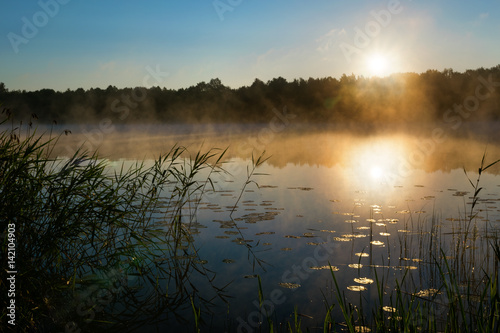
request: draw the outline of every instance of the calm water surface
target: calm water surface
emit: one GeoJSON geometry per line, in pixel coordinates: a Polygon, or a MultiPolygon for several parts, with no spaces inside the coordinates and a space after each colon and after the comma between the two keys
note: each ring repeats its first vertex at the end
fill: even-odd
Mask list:
{"type": "MultiPolygon", "coordinates": [[[[88,149],[98,147],[101,155],[109,158],[112,166],[153,158],[176,143],[188,146],[192,150],[229,147],[223,166],[229,173],[215,177],[215,191],[209,191],[202,198],[193,221],[187,225],[191,232],[203,267],[215,274],[214,284],[226,287],[223,292],[230,296],[228,305],[216,298],[210,312],[203,315],[208,327],[255,330],[267,320],[260,314],[257,275],[261,277],[266,309],[279,323],[289,321],[296,305],[304,327],[322,327],[327,305],[335,303],[334,286],[329,266],[333,267],[340,288],[354,304],[359,304],[361,295],[365,304],[374,304],[379,296],[374,285],[375,270],[389,291],[406,271],[406,292],[415,294],[432,288],[437,273],[431,262],[442,250],[453,260],[453,249],[461,232],[475,231],[474,237],[467,245],[472,251],[460,264],[466,269],[491,271],[492,254],[486,245],[488,237],[497,235],[500,230],[500,180],[497,167],[481,176],[482,192],[476,210],[478,215],[467,225],[473,188],[464,172],[475,182],[483,153],[487,148],[487,162],[500,158],[500,148],[493,137],[471,136],[459,138],[432,135],[432,128],[411,135],[400,132],[369,134],[360,129],[357,134],[329,129],[287,129],[277,132],[264,125],[251,128],[221,126],[177,129],[173,127],[122,128],[87,140],[88,149]],[[251,168],[251,155],[258,156],[264,149],[270,158],[257,170],[252,183],[245,185],[247,168],[251,168]]],[[[206,297],[215,296],[207,280],[193,272],[192,281],[206,297]]],[[[75,135],[66,141],[59,154],[69,151],[82,142],[82,136],[75,135]]],[[[176,320],[169,318],[167,324],[171,327],[176,320]]],[[[186,316],[192,315],[187,307],[186,316]]]]}

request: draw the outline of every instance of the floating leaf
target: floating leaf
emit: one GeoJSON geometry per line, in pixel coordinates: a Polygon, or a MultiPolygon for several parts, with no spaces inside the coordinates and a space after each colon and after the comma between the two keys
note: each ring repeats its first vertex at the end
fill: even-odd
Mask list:
{"type": "Polygon", "coordinates": [[[260,232],[258,233],[254,234],[256,235],[271,235],[276,233],[274,232],[260,232]]]}
{"type": "Polygon", "coordinates": [[[363,238],[369,236],[365,234],[344,234],[346,235],[342,235],[342,237],[347,238],[363,238]]]}
{"type": "Polygon", "coordinates": [[[325,242],[320,242],[322,243],[318,242],[307,242],[306,245],[316,246],[319,245],[327,243],[325,242]]]}
{"type": "MultiPolygon", "coordinates": [[[[319,270],[328,269],[329,271],[330,267],[329,265],[325,265],[323,266],[315,266],[309,267],[310,269],[315,270],[319,270]]],[[[339,268],[335,266],[331,266],[332,271],[339,271],[339,268]]]]}
{"type": "Polygon", "coordinates": [[[365,284],[370,284],[374,282],[374,280],[364,277],[362,278],[354,278],[354,280],[356,283],[365,284]]]}
{"type": "Polygon", "coordinates": [[[363,286],[355,285],[353,286],[348,286],[347,289],[353,291],[363,291],[367,290],[367,288],[363,286]]]}
{"type": "Polygon", "coordinates": [[[422,290],[415,294],[415,296],[422,297],[432,297],[436,295],[437,294],[441,294],[437,289],[431,288],[430,289],[424,290],[422,290]]]}
{"type": "Polygon", "coordinates": [[[281,282],[278,284],[282,287],[290,289],[295,289],[301,286],[300,284],[289,283],[281,282]]]}
{"type": "Polygon", "coordinates": [[[310,191],[314,189],[310,187],[309,187],[298,187],[297,189],[304,191],[310,191]]]}

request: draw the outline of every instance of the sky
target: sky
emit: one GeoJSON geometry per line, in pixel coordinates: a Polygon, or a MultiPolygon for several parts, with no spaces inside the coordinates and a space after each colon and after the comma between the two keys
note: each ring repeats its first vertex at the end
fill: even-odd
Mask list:
{"type": "Polygon", "coordinates": [[[339,78],[342,74],[361,76],[385,76],[395,72],[423,72],[429,69],[453,68],[456,72],[481,67],[489,68],[500,64],[500,0],[469,1],[445,0],[436,1],[400,0],[372,1],[324,0],[147,0],[143,1],[121,0],[47,0],[33,1],[2,1],[0,13],[0,80],[10,90],[35,90],[46,88],[62,91],[69,89],[87,88],[158,86],[173,89],[185,88],[218,77],[224,85],[234,88],[251,85],[256,78],[265,82],[280,75],[288,80],[329,77],[339,78]]]}

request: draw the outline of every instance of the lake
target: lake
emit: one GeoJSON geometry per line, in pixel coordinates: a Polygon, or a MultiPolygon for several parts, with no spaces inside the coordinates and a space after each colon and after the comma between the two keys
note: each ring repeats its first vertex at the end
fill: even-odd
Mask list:
{"type": "MultiPolygon", "coordinates": [[[[489,241],[500,236],[500,179],[496,165],[480,176],[481,190],[471,216],[474,187],[483,155],[486,151],[486,165],[500,158],[500,149],[496,126],[485,124],[472,124],[457,131],[438,125],[419,126],[418,130],[411,128],[375,129],[371,126],[357,125],[349,128],[321,126],[292,126],[270,123],[250,126],[221,124],[208,126],[118,126],[104,131],[97,126],[75,127],[72,135],[61,137],[55,155],[66,156],[81,144],[88,150],[99,149],[99,156],[108,160],[110,166],[131,165],[138,160],[147,163],[176,144],[186,146],[193,153],[213,148],[228,149],[221,166],[227,173],[212,174],[213,183],[201,197],[193,198],[192,206],[185,208],[185,226],[189,231],[196,251],[178,260],[193,259],[203,274],[193,269],[186,278],[198,289],[194,304],[201,306],[203,327],[212,331],[267,331],[268,316],[278,325],[294,324],[294,308],[303,327],[322,329],[329,306],[336,303],[332,315],[338,324],[343,322],[333,272],[339,289],[349,302],[366,311],[367,318],[372,318],[371,307],[380,301],[378,284],[384,292],[385,311],[390,318],[396,296],[393,292],[397,281],[407,295],[415,295],[433,305],[437,314],[446,312],[447,296],[439,287],[440,275],[435,260],[454,266],[461,277],[481,291],[485,273],[492,274],[497,268],[489,241]],[[255,170],[248,183],[247,177],[252,171],[252,153],[254,161],[264,152],[268,159],[255,170]],[[259,299],[259,290],[263,291],[263,299],[259,299]]],[[[188,302],[179,308],[179,319],[165,312],[150,322],[151,328],[161,329],[187,326],[180,318],[193,318],[192,305],[188,302]]],[[[157,212],[158,223],[168,219],[168,206],[164,211],[157,212]]],[[[133,283],[134,277],[128,276],[129,283],[133,283]]],[[[467,286],[461,279],[460,287],[467,286]]]]}

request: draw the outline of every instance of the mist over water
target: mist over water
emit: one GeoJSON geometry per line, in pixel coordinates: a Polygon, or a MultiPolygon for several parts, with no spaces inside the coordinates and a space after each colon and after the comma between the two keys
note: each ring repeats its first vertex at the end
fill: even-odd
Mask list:
{"type": "MultiPolygon", "coordinates": [[[[111,174],[141,163],[151,167],[157,158],[177,146],[188,147],[177,165],[186,171],[196,154],[211,151],[225,154],[218,164],[223,170],[212,175],[209,183],[201,173],[194,184],[207,190],[187,201],[181,208],[178,222],[195,248],[195,254],[170,254],[173,260],[192,260],[197,267],[214,275],[208,283],[205,275],[190,270],[189,282],[197,288],[199,299],[214,299],[214,285],[222,287],[229,300],[227,304],[218,298],[204,308],[207,321],[216,332],[229,326],[257,330],[265,319],[259,304],[258,276],[262,284],[270,313],[279,323],[285,323],[298,305],[305,327],[323,326],[325,304],[336,303],[330,264],[340,286],[352,302],[363,302],[370,308],[378,302],[375,273],[384,277],[384,288],[393,288],[404,276],[408,276],[405,292],[412,296],[439,288],[435,259],[448,258],[467,280],[481,287],[485,280],[478,272],[493,272],[495,268],[489,241],[500,235],[500,169],[497,164],[482,173],[478,168],[484,155],[486,165],[500,158],[500,128],[495,109],[497,94],[480,105],[471,105],[468,93],[476,83],[464,74],[430,72],[420,75],[368,80],[344,77],[340,80],[308,80],[306,87],[318,83],[337,88],[341,97],[332,100],[328,88],[311,100],[286,89],[306,83],[277,80],[265,84],[261,82],[239,90],[229,90],[221,86],[192,89],[191,93],[198,91],[200,99],[189,106],[185,101],[175,111],[158,109],[159,97],[137,105],[134,110],[120,109],[124,116],[88,110],[78,119],[70,111],[62,124],[19,125],[13,120],[1,126],[22,138],[25,129],[55,140],[50,157],[68,159],[78,151],[96,155],[106,163],[111,174]],[[418,80],[432,81],[436,89],[448,83],[464,83],[462,92],[451,98],[444,93],[436,96],[424,90],[418,80]],[[476,198],[473,182],[481,174],[482,195],[476,198]],[[259,156],[267,159],[252,173],[252,168],[259,156]],[[210,100],[221,93],[225,94],[223,99],[210,100]],[[269,89],[273,93],[265,94],[259,89],[269,89]],[[240,95],[256,98],[250,102],[240,95]],[[317,102],[321,107],[306,107],[317,102]]],[[[184,319],[193,316],[191,304],[181,301],[177,318],[164,312],[147,329],[185,329],[184,319]]],[[[152,213],[154,225],[167,233],[174,219],[168,203],[169,195],[178,189],[173,180],[160,195],[163,205],[152,213]]],[[[338,323],[344,319],[338,311],[332,315],[338,323]]],[[[482,97],[487,88],[483,86],[479,91],[482,97]]],[[[448,302],[441,295],[439,304],[448,302]]],[[[114,103],[108,96],[105,105],[114,103]]]]}
{"type": "Polygon", "coordinates": [[[500,1],[479,2],[390,0],[376,1],[107,1],[40,0],[36,1],[4,1],[0,15],[3,37],[0,41],[0,225],[3,276],[0,285],[3,308],[0,332],[346,332],[500,332],[500,43],[500,1]]]}
{"type": "MultiPolygon", "coordinates": [[[[232,124],[168,125],[156,124],[115,126],[112,130],[105,132],[94,126],[63,126],[53,130],[53,134],[63,128],[74,128],[69,136],[62,135],[53,152],[54,156],[68,157],[79,148],[92,152],[97,150],[100,157],[111,160],[128,159],[154,159],[175,145],[181,145],[189,148],[192,153],[213,148],[228,149],[226,159],[235,158],[248,159],[265,151],[270,158],[267,163],[273,166],[284,167],[289,163],[303,165],[331,167],[337,165],[353,169],[356,164],[383,163],[408,161],[412,169],[422,169],[429,172],[438,171],[449,171],[459,168],[474,169],[485,151],[492,158],[500,156],[499,133],[500,123],[473,123],[464,125],[459,132],[433,125],[407,126],[389,126],[376,128],[364,126],[330,125],[326,126],[293,124],[278,131],[271,129],[269,124],[232,124]],[[432,133],[440,128],[440,135],[437,139],[432,133]]],[[[49,132],[47,128],[38,130],[49,132]]]]}
{"type": "MultiPolygon", "coordinates": [[[[348,293],[361,293],[368,304],[376,302],[378,295],[369,281],[374,279],[373,269],[381,270],[391,286],[408,269],[417,292],[435,287],[428,279],[433,275],[429,255],[430,235],[441,234],[440,245],[448,252],[464,215],[473,192],[464,170],[474,180],[484,152],[489,163],[500,156],[500,147],[496,123],[470,123],[455,131],[437,124],[426,124],[418,126],[318,126],[298,124],[279,127],[264,123],[260,124],[148,125],[120,126],[101,136],[89,130],[61,137],[53,153],[57,156],[66,156],[80,145],[89,150],[98,149],[100,157],[109,160],[112,166],[119,168],[122,163],[149,162],[176,145],[185,145],[192,154],[214,148],[228,149],[222,165],[229,173],[214,178],[214,190],[202,198],[195,220],[189,226],[205,268],[217,273],[217,283],[228,284],[226,292],[238,298],[237,304],[230,301],[229,315],[233,322],[253,322],[250,314],[258,310],[254,305],[257,295],[255,276],[259,275],[267,293],[279,290],[283,302],[273,303],[273,314],[285,321],[297,304],[306,316],[302,321],[309,326],[320,325],[322,318],[317,317],[324,309],[324,297],[334,301],[329,264],[333,265],[341,288],[348,293]],[[252,185],[245,188],[245,180],[251,160],[263,152],[270,158],[259,169],[252,185]],[[231,218],[230,213],[243,187],[245,190],[231,218]],[[330,251],[327,255],[318,257],[317,250],[330,251]],[[245,244],[251,245],[251,254],[245,244]]],[[[496,165],[483,175],[484,191],[476,221],[478,233],[486,237],[500,233],[500,184],[499,169],[496,165]]],[[[492,269],[491,257],[485,257],[483,252],[488,239],[479,237],[474,244],[483,250],[473,254],[480,266],[487,270],[492,269]]],[[[215,321],[227,305],[218,302],[212,315],[215,321]]],[[[170,327],[175,324],[171,321],[154,327],[170,327]]],[[[202,286],[207,283],[192,276],[202,286]]],[[[214,325],[219,328],[225,325],[221,321],[214,325]]],[[[190,310],[186,310],[185,316],[190,317],[190,310]]]]}

